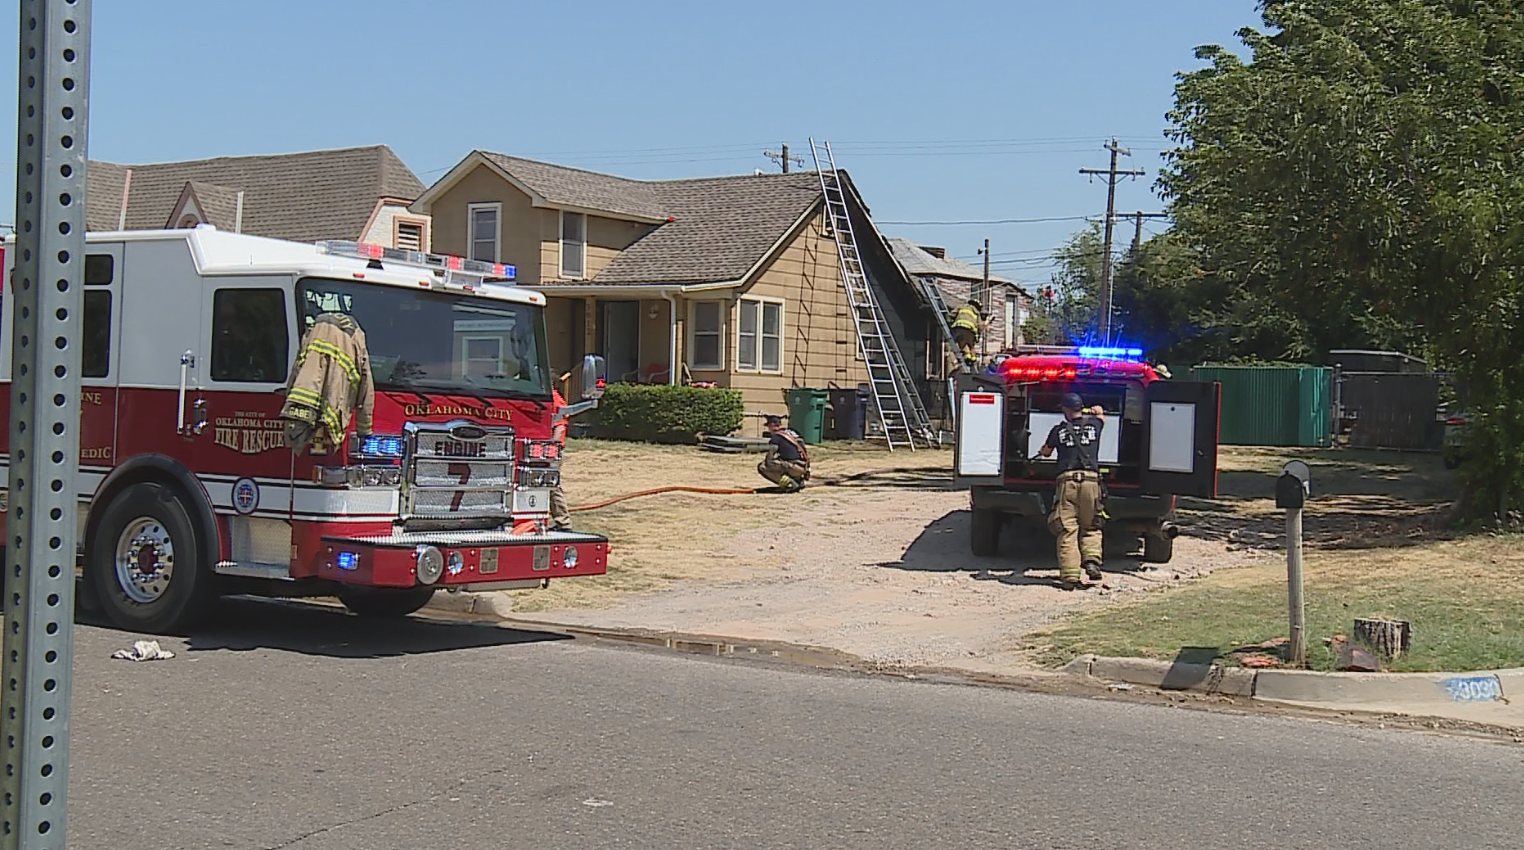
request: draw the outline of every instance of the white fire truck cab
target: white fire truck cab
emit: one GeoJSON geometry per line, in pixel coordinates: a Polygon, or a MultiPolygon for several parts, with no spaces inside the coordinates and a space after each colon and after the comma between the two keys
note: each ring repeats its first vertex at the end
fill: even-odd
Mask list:
{"type": "MultiPolygon", "coordinates": [[[[552,530],[548,524],[550,490],[558,481],[561,450],[551,431],[557,417],[546,351],[544,295],[509,285],[513,267],[352,243],[301,244],[202,228],[89,234],[83,269],[79,513],[84,600],[124,628],[154,632],[182,628],[206,612],[219,595],[336,596],[357,615],[402,616],[420,609],[437,590],[478,591],[543,586],[549,579],[602,574],[607,570],[608,541],[599,535],[552,530]],[[351,422],[340,446],[295,453],[287,447],[281,415],[287,378],[306,329],[320,313],[346,313],[365,332],[375,387],[374,433],[360,436],[351,422]]],[[[0,344],[0,406],[9,413],[14,298],[3,297],[0,344]]],[[[600,357],[583,364],[590,397],[602,386],[600,357]]],[[[0,449],[8,477],[9,445],[0,449]]]]}
{"type": "Polygon", "coordinates": [[[1087,406],[1100,405],[1107,415],[1098,452],[1109,520],[1104,530],[1107,548],[1131,550],[1141,536],[1144,561],[1164,564],[1172,558],[1176,496],[1212,498],[1216,495],[1220,384],[1167,380],[1142,359],[1142,350],[1124,347],[1032,347],[1019,347],[995,360],[984,374],[971,373],[960,376],[957,387],[955,481],[971,490],[971,547],[974,555],[998,555],[1003,529],[1011,519],[1036,531],[1053,509],[1057,460],[1038,455],[1051,430],[1064,418],[1059,404],[1064,393],[1079,393],[1087,406]]]}

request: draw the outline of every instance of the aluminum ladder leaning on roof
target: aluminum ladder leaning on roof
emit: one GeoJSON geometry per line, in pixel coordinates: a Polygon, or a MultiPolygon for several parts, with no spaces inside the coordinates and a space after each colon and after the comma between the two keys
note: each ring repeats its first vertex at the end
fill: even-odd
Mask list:
{"type": "Polygon", "coordinates": [[[903,445],[913,450],[919,445],[929,447],[937,444],[937,437],[866,276],[848,211],[845,195],[828,141],[819,147],[811,137],[812,155],[824,198],[826,210],[838,251],[844,286],[853,315],[856,334],[867,370],[875,410],[890,450],[903,445]],[[824,164],[821,155],[822,146],[825,154],[824,164]]]}

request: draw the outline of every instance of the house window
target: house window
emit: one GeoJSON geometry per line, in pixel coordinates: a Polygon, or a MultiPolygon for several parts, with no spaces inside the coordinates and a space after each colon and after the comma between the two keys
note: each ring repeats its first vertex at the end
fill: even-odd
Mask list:
{"type": "Polygon", "coordinates": [[[471,204],[468,208],[469,236],[468,258],[495,263],[500,262],[500,243],[501,225],[500,220],[501,204],[471,204]]]}
{"type": "Polygon", "coordinates": [[[694,302],[690,319],[691,332],[690,359],[691,368],[698,370],[719,370],[724,368],[722,352],[723,316],[723,302],[694,302]]]}
{"type": "Polygon", "coordinates": [[[480,377],[484,378],[499,377],[504,374],[503,351],[503,337],[498,336],[462,337],[462,349],[463,377],[480,377]]]}
{"type": "Polygon", "coordinates": [[[426,231],[426,226],[424,222],[411,220],[399,220],[395,222],[394,240],[393,245],[398,249],[424,252],[427,246],[426,231]]]}
{"type": "Polygon", "coordinates": [[[586,217],[582,213],[561,212],[561,238],[560,242],[561,270],[561,277],[571,279],[581,279],[585,273],[586,247],[586,217]]]}
{"type": "Polygon", "coordinates": [[[278,383],[286,381],[289,340],[285,291],[278,289],[222,289],[214,292],[211,355],[211,377],[213,381],[235,383],[278,383]]]}
{"type": "Polygon", "coordinates": [[[737,369],[742,370],[759,370],[765,372],[782,372],[782,344],[783,302],[753,298],[744,298],[739,303],[737,350],[737,369]]]}
{"type": "Polygon", "coordinates": [[[97,290],[84,292],[84,313],[81,358],[81,375],[86,378],[106,378],[110,370],[110,348],[112,317],[112,292],[97,290]]]}

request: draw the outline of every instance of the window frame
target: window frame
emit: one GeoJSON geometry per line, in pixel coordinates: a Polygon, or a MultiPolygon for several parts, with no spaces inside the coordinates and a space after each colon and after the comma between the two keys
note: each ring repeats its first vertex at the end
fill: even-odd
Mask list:
{"type": "Polygon", "coordinates": [[[508,347],[504,338],[501,334],[463,334],[458,337],[461,345],[458,362],[461,374],[456,379],[463,380],[471,376],[469,368],[473,362],[486,362],[484,358],[471,358],[470,353],[471,342],[491,341],[497,345],[497,353],[493,360],[497,369],[501,369],[506,358],[505,353],[508,347]]]}
{"type": "Polygon", "coordinates": [[[498,202],[477,202],[467,204],[466,247],[466,259],[484,260],[494,263],[501,263],[502,247],[502,204],[498,202]],[[493,256],[489,258],[474,256],[477,241],[475,226],[477,212],[490,210],[494,216],[493,256]]]}
{"type": "Polygon", "coordinates": [[[582,280],[587,278],[587,267],[588,217],[583,213],[561,210],[559,221],[558,258],[558,271],[561,279],[572,280],[582,280]],[[569,217],[581,218],[580,261],[580,269],[573,273],[567,271],[566,261],[567,257],[567,250],[566,225],[569,217]]]}
{"type": "Polygon", "coordinates": [[[729,311],[724,300],[695,300],[688,303],[687,361],[690,371],[726,371],[726,330],[725,325],[729,311]],[[715,363],[700,363],[697,359],[696,341],[700,335],[698,324],[698,312],[701,305],[715,305],[718,328],[713,331],[703,331],[704,336],[713,335],[716,339],[717,357],[715,363]]]}
{"type": "Polygon", "coordinates": [[[218,334],[217,315],[217,296],[223,293],[273,292],[279,294],[282,306],[286,338],[281,370],[286,373],[294,359],[293,344],[299,345],[301,334],[293,331],[294,324],[298,319],[293,289],[261,281],[260,285],[228,285],[211,289],[209,302],[210,319],[204,326],[207,335],[205,379],[211,384],[224,389],[259,388],[264,392],[272,387],[284,385],[290,375],[278,373],[276,379],[265,381],[238,379],[231,380],[218,378],[216,374],[217,362],[215,355],[218,334]]]}
{"type": "Polygon", "coordinates": [[[784,371],[785,353],[786,299],[767,296],[744,296],[736,300],[736,309],[734,341],[736,354],[736,372],[772,375],[781,375],[784,371]],[[778,345],[778,358],[776,367],[769,367],[764,360],[764,339],[773,335],[765,333],[765,316],[769,306],[778,308],[778,328],[776,334],[778,345]],[[753,366],[743,367],[742,312],[753,308],[756,317],[755,332],[752,345],[753,366]]]}
{"type": "Polygon", "coordinates": [[[430,247],[429,230],[428,220],[403,216],[398,216],[393,219],[392,234],[392,246],[400,249],[400,232],[403,227],[416,226],[419,234],[418,247],[414,249],[408,249],[427,253],[430,247]]]}

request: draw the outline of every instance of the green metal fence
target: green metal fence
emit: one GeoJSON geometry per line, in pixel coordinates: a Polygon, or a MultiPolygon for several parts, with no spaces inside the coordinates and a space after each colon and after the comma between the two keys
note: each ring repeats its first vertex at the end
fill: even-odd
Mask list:
{"type": "Polygon", "coordinates": [[[1193,380],[1219,382],[1222,386],[1220,444],[1290,447],[1326,447],[1332,444],[1332,369],[1322,367],[1250,366],[1199,366],[1192,369],[1193,380]]]}

